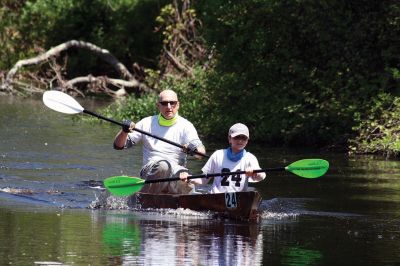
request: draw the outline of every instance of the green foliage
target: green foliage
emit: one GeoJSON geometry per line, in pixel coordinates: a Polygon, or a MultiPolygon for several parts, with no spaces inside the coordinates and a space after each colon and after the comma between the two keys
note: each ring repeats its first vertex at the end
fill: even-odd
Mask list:
{"type": "Polygon", "coordinates": [[[243,122],[249,126],[253,140],[267,142],[273,145],[323,145],[342,141],[344,146],[348,137],[355,133],[354,129],[365,119],[364,114],[370,112],[370,107],[384,101],[376,95],[390,95],[398,93],[398,65],[397,55],[391,41],[400,31],[397,16],[400,5],[389,1],[380,2],[358,1],[349,3],[340,1],[323,2],[319,1],[279,1],[255,0],[246,2],[220,1],[198,3],[198,11],[204,24],[204,36],[216,48],[217,54],[215,68],[205,70],[198,67],[194,78],[169,78],[160,84],[160,89],[171,88],[178,92],[181,102],[181,114],[193,122],[202,134],[214,138],[224,139],[227,128],[234,123],[243,122]]]}
{"type": "Polygon", "coordinates": [[[145,117],[151,115],[157,114],[158,112],[156,107],[156,103],[157,99],[156,95],[150,94],[146,94],[141,97],[137,98],[133,96],[128,97],[120,101],[117,101],[101,111],[101,113],[114,119],[121,121],[125,119],[129,119],[136,122],[145,117]]]}
{"type": "MultiPolygon", "coordinates": [[[[89,1],[37,0],[33,1],[5,1],[0,10],[0,38],[3,48],[0,52],[0,68],[8,67],[18,59],[71,39],[79,39],[91,42],[107,49],[128,66],[134,62],[153,68],[160,65],[157,57],[162,46],[171,48],[173,55],[194,69],[193,77],[168,76],[163,69],[147,70],[149,84],[153,84],[157,91],[168,88],[174,89],[178,93],[181,103],[180,113],[195,124],[200,134],[215,138],[225,138],[225,131],[235,122],[245,122],[250,128],[253,141],[264,141],[274,145],[322,145],[335,143],[353,136],[352,147],[357,151],[385,150],[398,154],[397,130],[396,126],[400,93],[400,76],[398,51],[400,31],[400,2],[391,0],[375,1],[360,0],[352,1],[334,1],[262,0],[234,1],[225,0],[197,1],[195,9],[187,8],[190,21],[202,20],[201,35],[196,27],[192,32],[202,40],[204,36],[210,53],[203,51],[203,43],[198,52],[212,55],[212,62],[204,62],[196,57],[181,57],[193,42],[174,42],[174,37],[181,37],[182,25],[175,20],[165,21],[178,16],[171,7],[171,1],[147,0],[93,0],[89,1]],[[161,26],[164,34],[154,35],[153,31],[155,26],[161,26]]],[[[116,119],[131,118],[136,121],[143,117],[156,113],[155,95],[146,95],[141,98],[129,98],[120,106],[113,105],[106,112],[117,111],[116,119]]],[[[71,58],[69,74],[73,76],[89,70],[94,74],[103,71],[95,58],[80,51],[74,51],[78,56],[71,58]]]]}
{"type": "Polygon", "coordinates": [[[359,124],[353,128],[357,132],[357,136],[349,141],[350,145],[350,151],[353,153],[377,153],[385,155],[388,157],[393,156],[398,156],[400,153],[400,98],[398,97],[393,98],[390,94],[381,94],[372,104],[366,119],[362,119],[358,113],[355,117],[358,119],[359,124]]]}
{"type": "Polygon", "coordinates": [[[201,23],[197,18],[196,12],[191,6],[191,2],[188,0],[182,0],[180,1],[176,1],[163,7],[160,14],[156,19],[158,24],[157,31],[160,31],[163,37],[163,49],[160,57],[159,66],[162,72],[166,72],[177,76],[183,72],[188,75],[191,75],[191,68],[197,64],[203,64],[207,59],[206,51],[204,48],[204,40],[198,32],[201,27],[201,23]],[[174,63],[170,62],[173,57],[174,63]]]}
{"type": "MultiPolygon", "coordinates": [[[[195,67],[195,71],[194,71],[196,78],[190,78],[176,79],[169,77],[162,81],[160,85],[161,89],[172,89],[178,94],[180,105],[179,114],[194,123],[199,129],[199,134],[211,132],[213,131],[210,127],[210,120],[215,117],[209,112],[209,104],[212,100],[208,96],[206,84],[207,78],[207,73],[199,67],[195,67]]],[[[120,120],[129,118],[133,121],[137,121],[147,116],[153,115],[159,113],[156,107],[157,95],[153,94],[145,94],[139,98],[131,96],[121,101],[115,103],[100,112],[120,120]]]]}
{"type": "MultiPolygon", "coordinates": [[[[2,16],[10,20],[8,24],[13,26],[13,30],[19,34],[19,43],[24,45],[25,49],[20,50],[19,59],[31,56],[33,51],[36,55],[39,49],[43,50],[72,39],[88,41],[108,50],[129,67],[134,61],[145,66],[152,67],[156,66],[156,58],[161,48],[161,38],[153,33],[156,17],[159,13],[160,5],[168,1],[152,0],[119,0],[115,1],[103,0],[93,0],[89,1],[81,0],[66,1],[62,0],[38,0],[34,1],[23,1],[18,9],[2,16]]],[[[84,51],[68,52],[74,56],[70,57],[68,74],[73,77],[83,73],[104,73],[105,64],[99,64],[98,59],[84,51]]],[[[4,50],[0,52],[0,56],[4,56],[11,51],[4,50]]],[[[10,64],[14,64],[16,60],[10,60],[10,64]]],[[[14,43],[13,39],[5,43],[14,43]]],[[[3,13],[8,10],[2,7],[3,13]]]]}
{"type": "Polygon", "coordinates": [[[19,29],[19,18],[22,12],[22,7],[26,1],[11,1],[2,0],[0,8],[0,41],[1,45],[0,54],[0,70],[6,69],[13,64],[19,59],[19,54],[32,50],[32,47],[28,48],[26,44],[22,41],[24,36],[19,29]]]}
{"type": "MultiPolygon", "coordinates": [[[[399,83],[390,72],[398,68],[398,56],[396,50],[396,38],[400,33],[400,26],[398,22],[400,3],[393,1],[281,1],[264,0],[242,1],[216,1],[211,4],[199,4],[198,9],[204,23],[205,35],[209,43],[215,44],[219,57],[215,78],[220,77],[217,86],[208,87],[214,101],[216,116],[229,116],[229,120],[242,121],[250,125],[256,139],[278,144],[314,144],[321,145],[334,142],[348,135],[354,125],[353,114],[367,112],[370,102],[381,92],[398,93],[399,83]]],[[[216,128],[221,123],[216,119],[216,128]]]]}
{"type": "Polygon", "coordinates": [[[199,134],[208,134],[214,130],[211,128],[212,124],[209,120],[213,119],[214,117],[211,110],[213,99],[210,99],[208,87],[208,72],[204,70],[199,66],[194,67],[194,78],[189,77],[177,79],[170,76],[161,82],[160,86],[164,89],[172,89],[178,94],[180,105],[179,113],[193,123],[198,128],[199,134]]]}

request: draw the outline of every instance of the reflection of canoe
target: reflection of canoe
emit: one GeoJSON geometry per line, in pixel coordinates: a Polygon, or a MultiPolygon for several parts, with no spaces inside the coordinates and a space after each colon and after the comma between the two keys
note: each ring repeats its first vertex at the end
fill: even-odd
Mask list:
{"type": "Polygon", "coordinates": [[[128,202],[129,207],[145,209],[151,208],[158,209],[168,208],[172,209],[183,208],[190,209],[196,211],[209,211],[214,212],[219,216],[237,220],[250,221],[258,221],[258,209],[261,201],[261,197],[257,191],[249,191],[247,192],[226,193],[212,194],[187,194],[183,195],[169,194],[159,194],[137,193],[129,197],[128,202]]]}

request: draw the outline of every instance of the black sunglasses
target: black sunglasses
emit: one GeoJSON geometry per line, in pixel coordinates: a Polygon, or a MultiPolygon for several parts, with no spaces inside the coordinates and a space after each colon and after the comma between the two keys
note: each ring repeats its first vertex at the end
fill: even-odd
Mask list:
{"type": "Polygon", "coordinates": [[[159,103],[163,106],[167,106],[169,104],[172,106],[176,106],[177,102],[178,101],[160,101],[159,103]]]}

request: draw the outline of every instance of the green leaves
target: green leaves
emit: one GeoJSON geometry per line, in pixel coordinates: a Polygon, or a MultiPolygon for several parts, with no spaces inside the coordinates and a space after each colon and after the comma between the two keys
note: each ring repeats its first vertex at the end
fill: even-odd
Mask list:
{"type": "Polygon", "coordinates": [[[388,157],[400,155],[400,97],[392,97],[388,94],[380,94],[374,102],[374,105],[370,105],[370,110],[364,120],[359,119],[359,126],[353,128],[357,135],[349,141],[350,145],[350,149],[352,153],[375,153],[382,154],[388,157]]]}
{"type": "Polygon", "coordinates": [[[142,98],[137,98],[133,96],[128,97],[121,101],[114,103],[103,110],[102,109],[102,113],[106,116],[112,117],[117,120],[121,121],[128,118],[136,122],[145,117],[150,115],[157,114],[157,109],[155,104],[157,100],[157,96],[153,94],[152,95],[146,94],[141,97],[142,98]]]}
{"type": "Polygon", "coordinates": [[[400,33],[400,28],[393,23],[394,12],[400,5],[389,2],[355,2],[347,3],[335,1],[312,2],[256,0],[232,3],[215,0],[213,4],[200,6],[206,10],[198,13],[215,14],[215,16],[203,16],[204,23],[209,43],[214,43],[220,55],[215,74],[220,80],[217,86],[208,86],[216,107],[213,111],[218,113],[229,112],[229,121],[224,120],[224,126],[216,125],[227,128],[232,120],[240,120],[248,124],[256,139],[276,144],[322,145],[332,143],[340,143],[345,145],[345,137],[352,133],[351,129],[358,122],[353,119],[354,113],[367,113],[371,102],[382,91],[392,93],[399,84],[394,70],[392,77],[388,76],[384,66],[394,69],[397,61],[394,46],[388,45],[390,37],[400,33]],[[230,80],[226,79],[232,72],[236,76],[230,80]],[[233,108],[231,101],[236,102],[233,108]],[[265,117],[259,120],[260,114],[265,117]]]}

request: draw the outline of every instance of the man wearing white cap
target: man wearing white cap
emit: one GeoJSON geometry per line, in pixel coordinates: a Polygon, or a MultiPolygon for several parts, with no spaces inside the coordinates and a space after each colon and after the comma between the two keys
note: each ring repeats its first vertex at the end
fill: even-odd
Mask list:
{"type": "MultiPolygon", "coordinates": [[[[230,146],[226,149],[216,150],[211,156],[202,169],[202,172],[206,174],[209,173],[234,172],[239,171],[246,171],[246,174],[239,174],[219,176],[215,177],[213,183],[211,190],[211,193],[222,193],[229,192],[246,191],[248,187],[248,182],[257,182],[263,180],[265,177],[265,173],[253,173],[253,169],[260,169],[260,168],[257,158],[252,154],[244,149],[248,143],[249,137],[249,131],[246,125],[241,123],[237,123],[230,128],[228,134],[228,139],[230,146]]],[[[201,185],[208,183],[208,179],[191,179],[190,182],[201,185]]]]}

